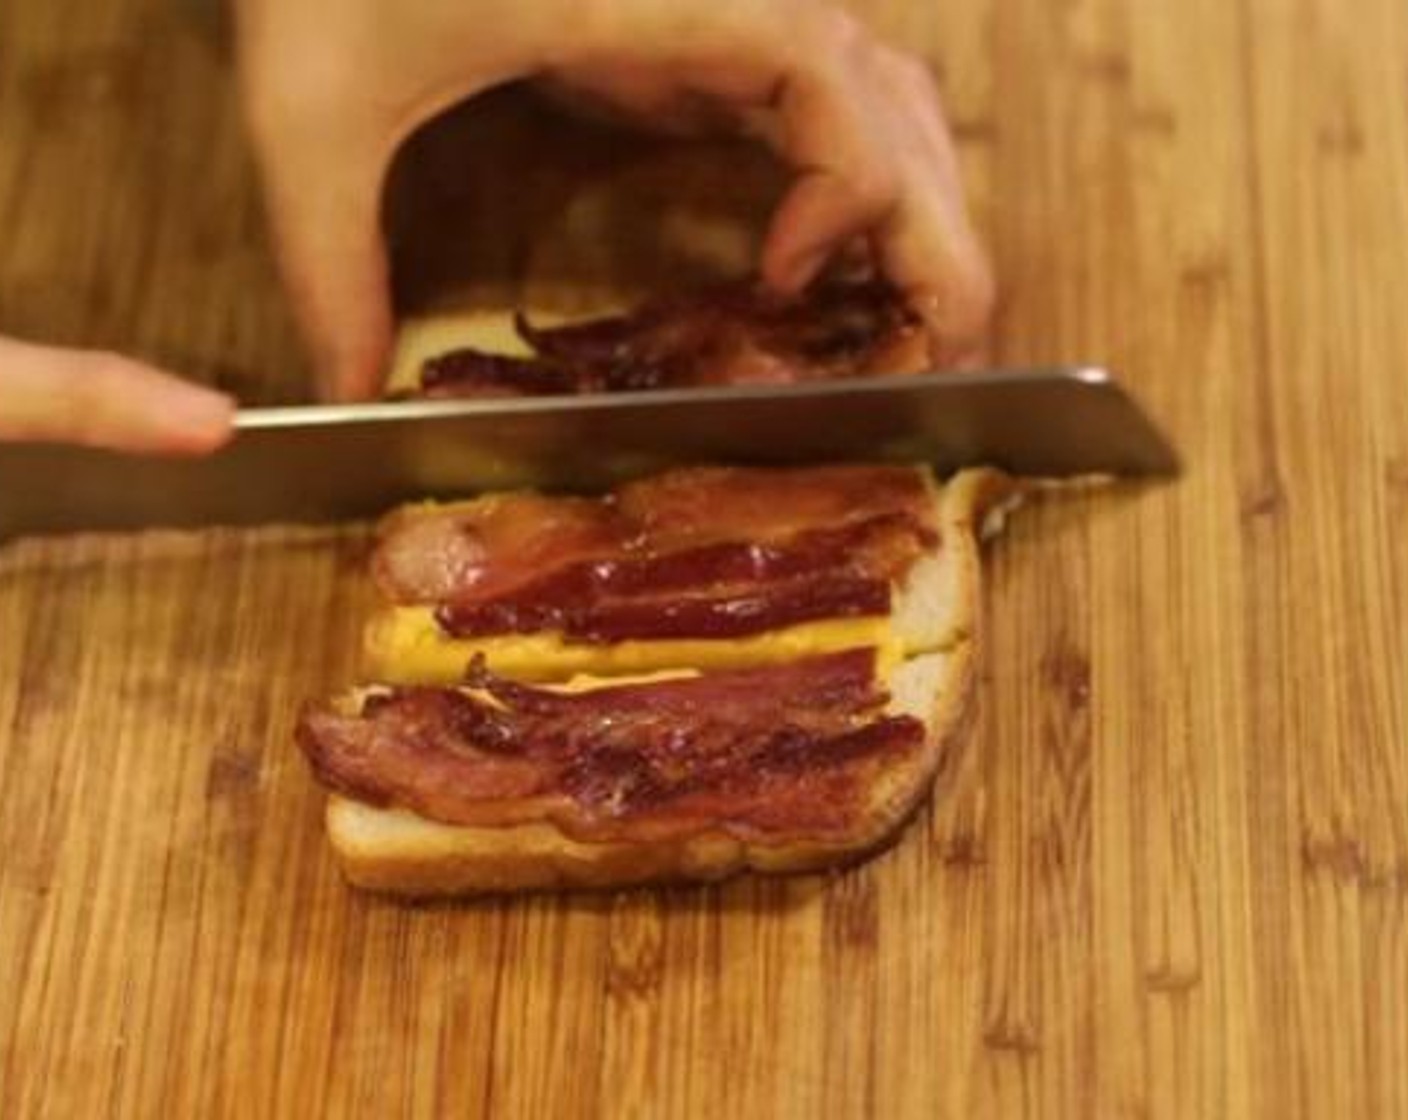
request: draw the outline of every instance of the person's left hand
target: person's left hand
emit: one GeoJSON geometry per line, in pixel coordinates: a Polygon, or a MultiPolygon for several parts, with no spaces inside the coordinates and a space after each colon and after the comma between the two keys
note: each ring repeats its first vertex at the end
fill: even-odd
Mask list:
{"type": "Polygon", "coordinates": [[[74,443],[136,453],[165,454],[200,454],[214,449],[230,438],[235,404],[225,394],[184,380],[139,361],[113,353],[39,345],[0,337],[0,441],[15,440],[74,443]]]}

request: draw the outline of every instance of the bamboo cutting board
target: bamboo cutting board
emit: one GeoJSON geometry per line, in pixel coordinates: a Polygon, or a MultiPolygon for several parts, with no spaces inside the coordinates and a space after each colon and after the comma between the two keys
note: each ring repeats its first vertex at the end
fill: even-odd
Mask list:
{"type": "MultiPolygon", "coordinates": [[[[1006,361],[1095,358],[1120,369],[1179,440],[1191,469],[1179,486],[1073,494],[1027,511],[991,552],[982,719],[957,776],[889,854],[845,875],[678,890],[409,907],[351,894],[338,880],[320,836],[320,798],[288,736],[298,704],[349,677],[366,527],[20,542],[0,547],[0,1116],[1399,1117],[1408,1115],[1408,151],[1408,11],[1399,0],[1204,0],[1158,5],[1132,0],[974,0],[951,4],[874,0],[866,14],[935,64],[1004,289],[997,350],[1006,361]]],[[[225,68],[163,0],[10,0],[0,7],[0,331],[133,350],[266,402],[298,399],[303,371],[274,283],[225,68]]],[[[409,312],[528,296],[569,311],[608,294],[709,275],[745,259],[776,173],[737,152],[654,147],[562,124],[512,98],[497,98],[417,144],[403,171],[418,214],[393,206],[403,302],[409,312]]]]}

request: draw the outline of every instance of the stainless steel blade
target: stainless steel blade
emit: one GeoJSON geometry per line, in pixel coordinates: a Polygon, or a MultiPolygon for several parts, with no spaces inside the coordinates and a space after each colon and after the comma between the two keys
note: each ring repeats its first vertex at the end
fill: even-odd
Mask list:
{"type": "Polygon", "coordinates": [[[846,459],[927,461],[943,472],[983,462],[1023,475],[1054,477],[1095,473],[1163,475],[1177,471],[1177,455],[1134,401],[1103,371],[1091,367],[874,378],[782,387],[738,387],[573,397],[453,402],[408,402],[243,411],[232,443],[209,459],[182,461],[128,458],[100,451],[41,445],[0,445],[0,537],[32,533],[279,522],[306,523],[371,516],[405,500],[515,487],[590,490],[673,464],[708,462],[777,464],[846,459]]]}

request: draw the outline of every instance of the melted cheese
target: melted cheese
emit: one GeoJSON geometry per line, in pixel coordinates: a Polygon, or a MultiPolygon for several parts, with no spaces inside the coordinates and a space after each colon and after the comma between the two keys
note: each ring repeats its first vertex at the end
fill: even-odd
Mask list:
{"type": "Polygon", "coordinates": [[[876,647],[882,677],[902,656],[889,616],[819,620],[743,638],[635,640],[600,645],[566,642],[558,633],[512,634],[469,640],[447,637],[436,625],[430,607],[402,607],[383,610],[368,623],[364,639],[367,668],[373,679],[393,683],[447,684],[459,681],[473,655],[483,652],[490,670],[505,677],[533,681],[562,681],[581,676],[618,678],[685,669],[697,671],[747,667],[860,647],[876,647]]]}

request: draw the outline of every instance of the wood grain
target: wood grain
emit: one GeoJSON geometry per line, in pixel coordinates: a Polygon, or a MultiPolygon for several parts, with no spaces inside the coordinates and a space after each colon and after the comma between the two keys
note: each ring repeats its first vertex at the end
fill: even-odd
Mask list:
{"type": "MultiPolygon", "coordinates": [[[[1005,291],[996,344],[1004,360],[1099,358],[1119,368],[1176,436],[1190,469],[1178,486],[1069,493],[1026,512],[991,553],[982,719],[959,773],[891,853],[842,876],[689,889],[407,908],[348,892],[339,881],[320,836],[320,797],[288,738],[298,703],[349,678],[366,537],[363,527],[11,542],[0,556],[0,1115],[1398,1117],[1408,1115],[1408,121],[1408,11],[1399,0],[969,1],[949,5],[873,0],[864,11],[935,64],[1005,291]]],[[[304,369],[275,286],[225,64],[163,0],[8,0],[0,9],[0,331],[138,351],[260,401],[298,399],[304,369]]],[[[561,122],[508,95],[467,111],[416,142],[399,172],[392,212],[402,306],[414,312],[453,298],[573,302],[707,274],[745,259],[778,172],[746,151],[648,144],[561,122]]]]}

